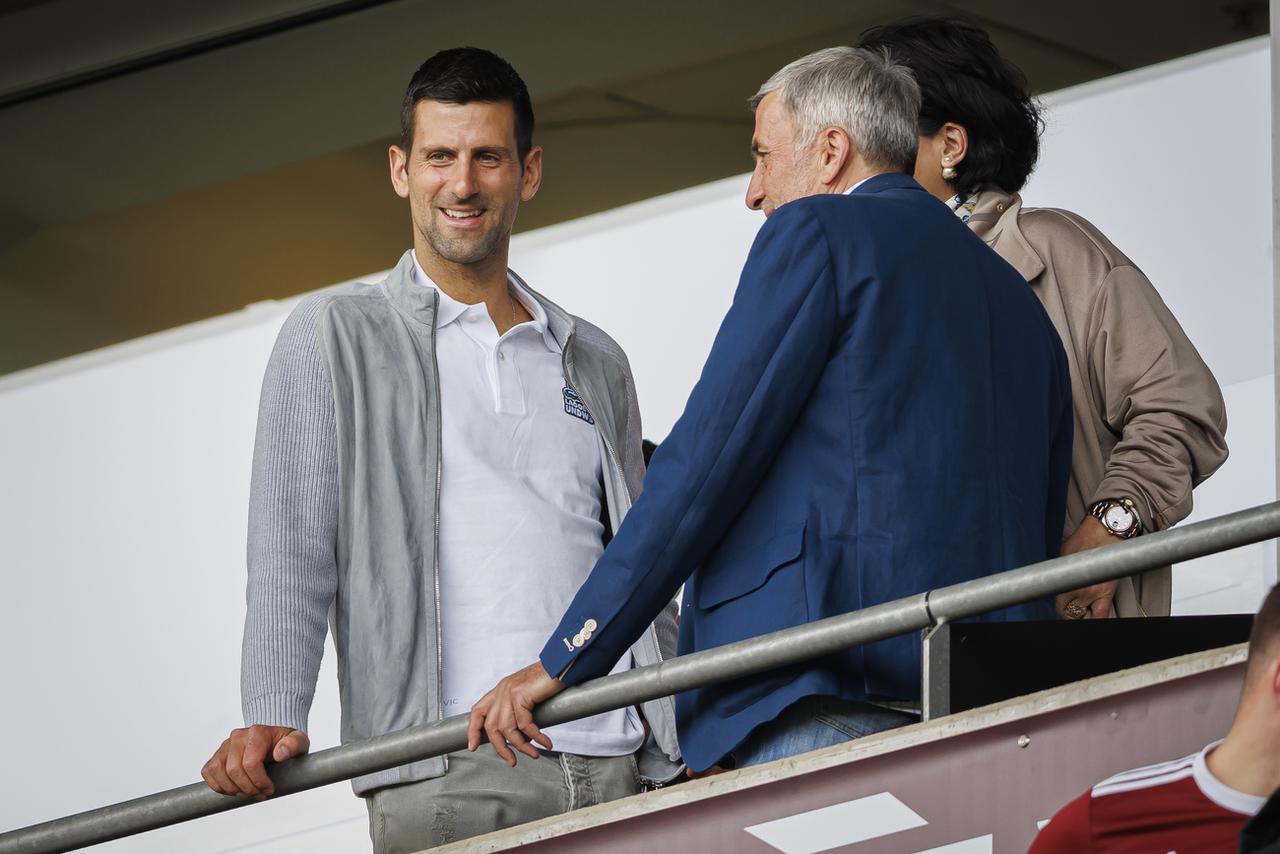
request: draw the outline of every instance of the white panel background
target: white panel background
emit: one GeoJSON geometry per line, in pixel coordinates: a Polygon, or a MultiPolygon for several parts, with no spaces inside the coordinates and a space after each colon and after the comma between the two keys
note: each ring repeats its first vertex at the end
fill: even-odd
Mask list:
{"type": "MultiPolygon", "coordinates": [[[[258,384],[274,335],[291,304],[268,304],[0,380],[0,650],[0,726],[6,734],[7,784],[0,806],[1,830],[191,782],[209,753],[239,720],[238,661],[243,608],[245,513],[258,384]]],[[[1231,460],[1197,493],[1197,518],[1275,498],[1268,63],[1265,40],[1259,40],[1054,95],[1041,168],[1025,193],[1028,203],[1068,207],[1090,218],[1148,273],[1222,382],[1229,403],[1231,460]]],[[[535,288],[610,330],[630,353],[650,438],[665,436],[694,382],[760,219],[741,205],[747,179],[737,177],[516,238],[512,263],[535,288]]],[[[342,785],[102,846],[118,851],[352,851],[367,846],[363,805],[342,785]]],[[[1275,575],[1274,551],[1262,545],[1178,568],[1175,606],[1180,613],[1252,610],[1275,575]]],[[[336,687],[331,648],[324,662],[310,725],[316,748],[337,743],[336,687]]]]}

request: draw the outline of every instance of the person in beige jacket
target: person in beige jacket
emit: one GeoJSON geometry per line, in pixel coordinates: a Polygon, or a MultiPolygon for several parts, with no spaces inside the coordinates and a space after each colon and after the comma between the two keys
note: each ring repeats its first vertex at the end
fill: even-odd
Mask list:
{"type": "MultiPolygon", "coordinates": [[[[1043,122],[1021,71],[1001,57],[982,28],[957,18],[917,18],[868,30],[860,39],[860,47],[883,49],[912,70],[923,93],[915,179],[946,204],[1023,277],[1042,302],[1063,341],[1069,361],[1075,422],[1071,481],[1068,488],[1063,554],[1070,554],[1176,524],[1192,511],[1192,489],[1215,472],[1227,458],[1225,405],[1216,380],[1164,302],[1141,270],[1084,218],[1068,211],[1025,207],[1017,194],[1036,164],[1043,122]]],[[[1169,615],[1171,598],[1171,569],[1166,567],[1114,582],[1096,585],[1057,597],[1058,614],[1066,618],[1169,615]]]]}

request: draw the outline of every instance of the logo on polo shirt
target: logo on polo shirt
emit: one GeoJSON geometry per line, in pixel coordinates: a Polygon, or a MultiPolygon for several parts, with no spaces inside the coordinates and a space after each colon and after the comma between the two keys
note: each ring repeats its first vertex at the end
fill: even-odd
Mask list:
{"type": "Polygon", "coordinates": [[[593,426],[595,422],[587,408],[580,398],[577,392],[572,388],[566,385],[563,389],[564,405],[566,413],[582,420],[593,426]]]}

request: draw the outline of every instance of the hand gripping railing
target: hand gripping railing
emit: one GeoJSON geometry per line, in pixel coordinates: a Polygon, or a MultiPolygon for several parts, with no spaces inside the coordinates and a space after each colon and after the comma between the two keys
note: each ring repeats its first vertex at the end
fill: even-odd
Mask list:
{"type": "MultiPolygon", "coordinates": [[[[687,690],[739,678],[950,621],[963,619],[1016,604],[1280,536],[1280,501],[1183,527],[962,583],[598,679],[567,690],[537,707],[535,719],[543,728],[687,690]]],[[[252,804],[214,792],[201,782],[0,834],[0,854],[57,852],[102,842],[252,804]]],[[[270,768],[277,797],[291,794],[465,748],[466,716],[455,717],[309,754],[270,768]]]]}

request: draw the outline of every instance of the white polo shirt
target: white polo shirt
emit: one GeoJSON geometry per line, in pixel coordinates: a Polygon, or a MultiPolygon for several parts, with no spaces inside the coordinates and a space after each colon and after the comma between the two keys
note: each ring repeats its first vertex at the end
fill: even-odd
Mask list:
{"type": "MultiPolygon", "coordinates": [[[[414,281],[439,292],[435,329],[442,412],[442,457],[439,543],[444,715],[463,714],[502,678],[534,660],[603,550],[601,451],[595,426],[575,413],[585,411],[567,396],[561,349],[550,331],[543,308],[511,280],[510,290],[533,318],[499,337],[485,304],[467,305],[451,298],[432,283],[415,259],[414,281]]],[[[617,756],[635,752],[644,740],[642,725],[633,707],[546,729],[556,750],[590,756],[617,756]]],[[[629,652],[612,671],[619,672],[633,666],[629,652]]]]}

